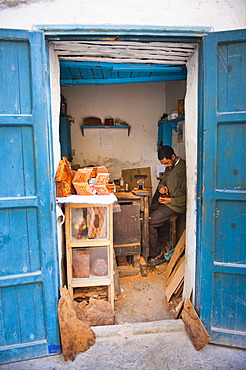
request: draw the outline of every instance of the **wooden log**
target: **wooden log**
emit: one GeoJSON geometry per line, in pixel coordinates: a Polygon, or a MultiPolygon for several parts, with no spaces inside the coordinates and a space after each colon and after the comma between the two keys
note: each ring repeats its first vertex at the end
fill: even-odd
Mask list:
{"type": "Polygon", "coordinates": [[[185,248],[185,238],[186,234],[185,230],[184,230],[176,246],[173,254],[168,264],[166,271],[166,275],[168,278],[171,274],[175,265],[182,254],[185,248]]]}
{"type": "Polygon", "coordinates": [[[118,266],[117,271],[118,269],[119,277],[134,276],[139,274],[140,272],[140,268],[135,268],[130,265],[128,266],[118,266]]]}
{"type": "Polygon", "coordinates": [[[190,300],[186,299],[183,310],[182,311],[181,316],[184,322],[186,330],[196,350],[199,350],[205,346],[210,342],[210,338],[205,328],[195,310],[190,300]]]}
{"type": "Polygon", "coordinates": [[[92,330],[87,323],[84,323],[77,319],[76,314],[72,300],[67,289],[61,287],[60,290],[61,297],[58,303],[58,315],[60,331],[62,348],[64,359],[66,361],[69,359],[74,360],[76,356],[79,352],[84,352],[90,348],[91,346],[95,344],[95,334],[92,330]]]}

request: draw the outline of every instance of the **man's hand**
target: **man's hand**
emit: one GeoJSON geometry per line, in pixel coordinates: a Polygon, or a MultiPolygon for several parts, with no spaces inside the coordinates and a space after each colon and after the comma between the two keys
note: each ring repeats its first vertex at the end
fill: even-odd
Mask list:
{"type": "Polygon", "coordinates": [[[171,198],[168,197],[162,198],[163,197],[159,197],[158,201],[160,202],[158,203],[165,204],[170,204],[171,202],[171,198]]]}
{"type": "Polygon", "coordinates": [[[159,190],[160,193],[163,194],[168,194],[168,187],[166,186],[162,186],[159,190]]]}

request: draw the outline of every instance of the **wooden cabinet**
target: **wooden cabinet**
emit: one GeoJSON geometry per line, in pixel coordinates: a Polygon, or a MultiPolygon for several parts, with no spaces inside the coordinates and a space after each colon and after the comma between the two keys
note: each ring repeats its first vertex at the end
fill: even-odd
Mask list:
{"type": "Polygon", "coordinates": [[[73,289],[83,287],[108,286],[108,299],[114,308],[113,264],[113,208],[112,204],[97,204],[69,203],[65,205],[65,211],[66,247],[67,269],[67,278],[68,290],[73,299],[73,289]]]}

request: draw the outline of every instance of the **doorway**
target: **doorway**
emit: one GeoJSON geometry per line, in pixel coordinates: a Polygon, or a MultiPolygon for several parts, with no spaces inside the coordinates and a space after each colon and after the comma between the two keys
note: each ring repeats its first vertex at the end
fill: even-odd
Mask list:
{"type": "MultiPolygon", "coordinates": [[[[191,159],[197,157],[197,90],[198,52],[194,51],[186,63],[188,74],[186,87],[184,82],[176,81],[172,84],[176,85],[174,89],[180,92],[180,82],[186,92],[185,97],[186,105],[185,109],[186,113],[186,120],[190,124],[185,126],[185,136],[182,149],[177,142],[177,136],[174,131],[172,146],[173,145],[177,154],[184,158],[186,151],[188,185],[189,189],[188,199],[187,214],[189,221],[187,227],[188,232],[187,237],[187,253],[184,295],[189,296],[194,287],[195,265],[195,237],[196,219],[195,215],[196,203],[195,197],[196,181],[196,160],[191,159]]],[[[93,116],[103,114],[98,108],[103,106],[105,110],[105,105],[102,97],[107,97],[112,109],[103,112],[103,113],[111,116],[115,114],[112,108],[118,104],[112,104],[112,99],[120,101],[122,107],[122,95],[119,99],[119,89],[129,91],[124,93],[125,97],[131,101],[129,92],[133,86],[129,85],[119,85],[113,87],[109,86],[77,86],[73,87],[78,93],[72,92],[72,87],[68,86],[61,89],[68,101],[68,106],[83,106],[84,103],[88,108],[86,116],[93,116]],[[97,97],[97,103],[93,100],[89,107],[87,98],[90,96],[97,97]],[[100,93],[101,88],[105,88],[106,93],[100,93]],[[82,98],[82,102],[78,99],[82,98]],[[83,102],[83,95],[85,98],[83,102]]],[[[82,162],[78,165],[83,166],[88,164],[88,159],[91,157],[101,164],[109,164],[115,173],[113,177],[118,177],[122,163],[116,155],[113,161],[108,157],[106,163],[101,163],[101,160],[105,160],[95,149],[103,145],[108,150],[113,143],[112,135],[99,134],[97,138],[95,132],[85,132],[85,138],[84,145],[81,145],[81,135],[80,126],[82,122],[83,116],[78,110],[74,115],[73,107],[69,113],[76,116],[77,128],[75,124],[72,128],[72,142],[77,142],[74,149],[75,158],[81,159],[83,156],[82,162]],[[83,154],[87,152],[88,158],[83,154]],[[91,145],[94,139],[95,144],[91,145]]],[[[137,109],[140,111],[139,106],[145,106],[143,114],[142,127],[139,125],[138,129],[141,127],[146,133],[146,137],[151,139],[146,140],[146,145],[140,146],[136,153],[144,153],[147,145],[148,160],[141,155],[140,161],[132,162],[128,159],[128,166],[151,166],[151,171],[152,185],[154,190],[158,182],[155,175],[156,156],[157,130],[157,124],[159,119],[164,112],[162,104],[157,109],[153,109],[155,115],[148,118],[151,124],[146,123],[146,117],[149,112],[144,103],[140,102],[137,109]],[[150,161],[149,157],[151,153],[152,157],[150,161]]],[[[172,82],[170,81],[165,83],[165,89],[162,82],[150,83],[134,84],[133,95],[138,104],[140,84],[142,91],[145,84],[145,95],[151,92],[149,85],[158,85],[155,92],[153,101],[156,104],[157,97],[160,101],[159,89],[163,91],[163,104],[169,102],[171,107],[171,98],[167,91],[170,91],[172,82]]],[[[58,108],[58,96],[60,97],[58,73],[59,69],[59,59],[56,52],[51,45],[51,72],[51,77],[54,76],[53,87],[56,91],[56,97],[51,96],[55,103],[56,109],[58,108]]],[[[121,150],[125,156],[128,151],[134,159],[134,154],[130,151],[133,146],[128,144],[129,140],[125,146],[128,150],[121,150]]],[[[113,134],[118,136],[118,145],[122,140],[123,135],[128,139],[126,132],[122,134],[118,132],[113,134]]],[[[59,153],[58,147],[57,134],[54,153],[59,153]]],[[[146,289],[146,287],[136,286],[139,291],[146,289]]],[[[125,112],[125,107],[130,105],[126,102],[123,106],[125,112]]],[[[57,110],[55,121],[58,126],[57,110]]],[[[126,119],[123,111],[121,119],[126,119]]],[[[133,127],[132,120],[130,117],[129,122],[133,127]]],[[[139,137],[139,130],[134,133],[139,137]]],[[[146,101],[152,98],[147,96],[146,101]]],[[[173,63],[176,61],[169,61],[173,63]]]]}

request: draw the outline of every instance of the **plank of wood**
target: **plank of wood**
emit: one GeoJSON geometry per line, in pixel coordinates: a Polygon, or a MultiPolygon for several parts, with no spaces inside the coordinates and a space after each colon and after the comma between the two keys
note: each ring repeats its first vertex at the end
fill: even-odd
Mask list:
{"type": "Polygon", "coordinates": [[[165,286],[167,287],[171,282],[176,273],[180,266],[183,262],[185,260],[185,256],[182,256],[178,261],[176,265],[175,264],[175,268],[172,271],[171,275],[166,279],[165,286]]]}
{"type": "MultiPolygon", "coordinates": [[[[152,59],[154,58],[144,60],[140,58],[139,59],[127,58],[129,57],[122,58],[102,57],[98,57],[96,58],[97,62],[124,63],[127,61],[129,63],[140,63],[138,62],[145,63],[163,64],[167,63],[171,65],[183,65],[185,61],[181,60],[175,60],[171,59],[167,60],[162,57],[160,58],[162,59],[152,59]]],[[[59,54],[59,59],[62,60],[66,60],[71,61],[69,60],[78,61],[87,61],[91,62],[91,57],[75,56],[63,56],[59,54]]]]}
{"type": "Polygon", "coordinates": [[[175,274],[173,277],[173,278],[169,285],[167,286],[165,294],[166,294],[167,301],[169,302],[172,296],[182,280],[184,278],[185,266],[184,259],[183,261],[180,265],[175,274]]]}
{"type": "Polygon", "coordinates": [[[183,308],[184,304],[184,299],[182,299],[176,307],[175,310],[175,314],[174,318],[177,319],[178,319],[183,308]]]}
{"type": "Polygon", "coordinates": [[[183,278],[180,284],[177,289],[176,289],[174,293],[176,299],[177,298],[178,298],[182,296],[183,289],[184,285],[184,280],[183,278]]]}
{"type": "Polygon", "coordinates": [[[58,303],[58,315],[60,331],[63,357],[66,362],[69,359],[74,360],[76,356],[79,352],[84,352],[90,348],[91,346],[95,344],[95,334],[92,330],[87,323],[81,322],[78,318],[77,320],[76,314],[72,300],[67,289],[61,287],[60,290],[61,297],[58,303]]]}
{"type": "Polygon", "coordinates": [[[184,322],[186,330],[196,350],[199,350],[205,346],[210,342],[210,338],[205,328],[195,310],[190,300],[186,299],[183,310],[182,309],[181,316],[184,322]]]}
{"type": "Polygon", "coordinates": [[[186,230],[184,230],[176,246],[173,254],[168,264],[166,271],[166,276],[169,277],[172,272],[174,267],[185,248],[185,244],[186,230]]]}

